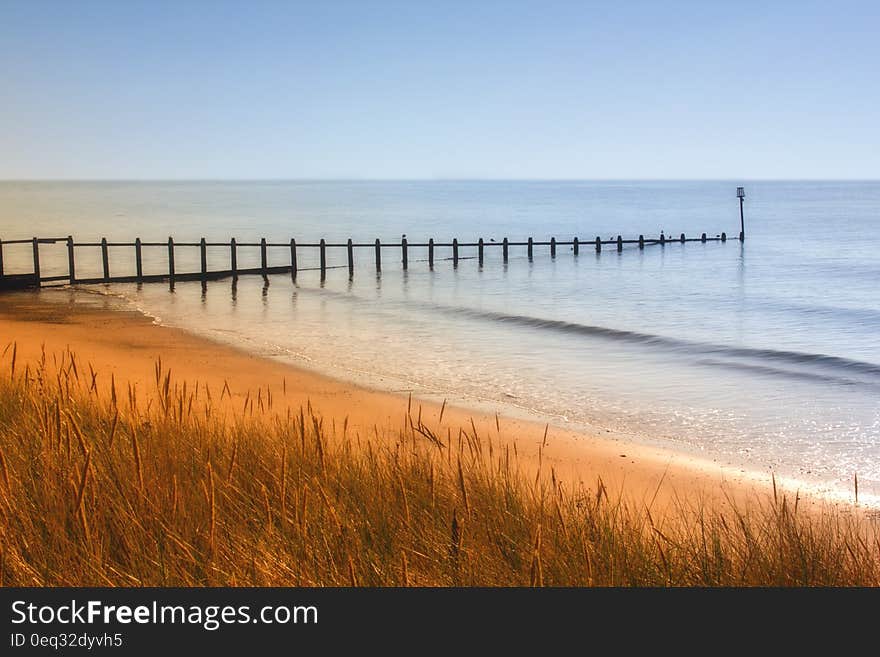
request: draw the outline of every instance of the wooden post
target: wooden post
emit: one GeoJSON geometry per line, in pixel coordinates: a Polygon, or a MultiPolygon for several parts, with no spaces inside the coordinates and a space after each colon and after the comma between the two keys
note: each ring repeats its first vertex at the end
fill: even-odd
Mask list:
{"type": "Polygon", "coordinates": [[[701,242],[706,243],[707,239],[707,235],[704,231],[701,236],[701,242]]]}
{"type": "Polygon", "coordinates": [[[721,237],[721,241],[726,243],[727,237],[725,232],[722,232],[721,237]]]}
{"type": "Polygon", "coordinates": [[[34,266],[34,274],[38,288],[41,284],[41,277],[39,255],[39,245],[37,237],[33,237],[32,240],[33,260],[34,266]]]}
{"type": "Polygon", "coordinates": [[[623,243],[621,235],[617,235],[617,250],[618,252],[622,252],[623,248],[623,243]]]}
{"type": "Polygon", "coordinates": [[[320,274],[322,282],[326,277],[326,246],[325,239],[321,238],[319,246],[320,260],[320,274]]]}
{"type": "Polygon", "coordinates": [[[576,257],[579,253],[579,241],[577,236],[576,235],[573,239],[573,252],[576,257]]]}
{"type": "Polygon", "coordinates": [[[109,270],[109,257],[107,239],[102,237],[101,242],[102,259],[103,271],[103,282],[109,282],[110,277],[109,270]]]}
{"type": "Polygon", "coordinates": [[[556,255],[556,241],[555,237],[551,237],[550,246],[550,250],[551,258],[555,259],[556,255]]]}
{"type": "Polygon", "coordinates": [[[660,238],[660,242],[661,246],[664,245],[665,245],[666,239],[665,240],[665,235],[661,230],[660,238]]]}
{"type": "Polygon", "coordinates": [[[402,267],[405,271],[408,267],[408,252],[407,239],[404,237],[401,238],[402,262],[402,267]]]}
{"type": "Polygon", "coordinates": [[[297,275],[297,262],[296,243],[294,238],[290,238],[290,257],[291,275],[294,280],[297,275]]]}
{"type": "Polygon", "coordinates": [[[503,261],[505,264],[508,262],[509,252],[509,242],[506,236],[503,240],[502,245],[503,261]]]}
{"type": "Polygon", "coordinates": [[[457,238],[453,238],[453,263],[454,267],[458,266],[459,255],[458,248],[458,242],[457,238]]]}
{"type": "Polygon", "coordinates": [[[596,253],[600,253],[602,249],[601,239],[598,235],[595,240],[595,247],[596,253]]]}
{"type": "Polygon", "coordinates": [[[741,230],[739,236],[739,240],[743,243],[745,238],[744,225],[744,221],[743,206],[745,195],[744,191],[744,187],[737,187],[737,196],[739,200],[740,206],[741,230]]]}
{"type": "Polygon", "coordinates": [[[643,250],[645,246],[644,236],[641,233],[639,236],[639,250],[643,250]]]}
{"type": "Polygon", "coordinates": [[[680,241],[681,243],[685,243],[686,238],[684,233],[683,232],[680,236],[680,241]]]}
{"type": "Polygon", "coordinates": [[[237,279],[237,245],[236,240],[233,236],[230,241],[230,264],[233,277],[237,279]]]}
{"type": "Polygon", "coordinates": [[[138,282],[141,282],[143,278],[142,249],[142,243],[140,238],[138,237],[135,241],[136,274],[138,282]]]}
{"type": "Polygon", "coordinates": [[[529,236],[528,240],[527,249],[527,254],[529,261],[532,261],[533,257],[533,238],[529,236]]]}
{"type": "Polygon", "coordinates": [[[484,263],[484,242],[483,238],[479,238],[478,243],[478,258],[479,266],[482,267],[484,263]]]}
{"type": "Polygon", "coordinates": [[[429,269],[433,271],[434,263],[434,239],[430,237],[428,244],[428,253],[429,269]]]}
{"type": "Polygon", "coordinates": [[[200,252],[201,274],[201,278],[203,281],[207,279],[207,261],[206,240],[203,236],[200,240],[200,252]]]}
{"type": "Polygon", "coordinates": [[[261,254],[261,272],[264,277],[267,275],[268,262],[267,253],[267,247],[266,238],[261,238],[260,244],[261,254]]]}
{"type": "Polygon", "coordinates": [[[0,277],[1,279],[4,275],[3,262],[3,253],[2,240],[0,240],[0,277]]]}
{"type": "Polygon", "coordinates": [[[168,256],[169,278],[170,282],[173,284],[175,276],[175,270],[174,247],[173,238],[169,235],[168,242],[168,256]]]}
{"type": "Polygon", "coordinates": [[[353,244],[351,238],[349,238],[347,244],[348,267],[349,271],[349,279],[352,279],[354,274],[353,244]]]}
{"type": "Polygon", "coordinates": [[[74,244],[73,238],[69,235],[67,238],[68,262],[69,272],[69,282],[72,286],[75,282],[75,267],[74,244]]]}
{"type": "Polygon", "coordinates": [[[375,243],[375,257],[376,269],[377,273],[381,272],[381,243],[379,238],[376,238],[375,243]]]}

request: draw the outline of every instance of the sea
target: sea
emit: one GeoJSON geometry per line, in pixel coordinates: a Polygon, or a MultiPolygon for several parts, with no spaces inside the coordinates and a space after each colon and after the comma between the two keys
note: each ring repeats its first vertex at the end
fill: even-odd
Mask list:
{"type": "MultiPolygon", "coordinates": [[[[85,285],[44,290],[45,296],[138,311],[155,321],[345,380],[423,398],[528,417],[562,427],[668,449],[828,498],[853,502],[857,479],[860,505],[880,506],[880,183],[853,181],[433,181],[14,181],[0,182],[0,240],[73,236],[78,243],[156,241],[223,243],[207,248],[209,269],[228,269],[231,237],[246,245],[268,239],[269,266],[289,264],[289,243],[401,242],[473,243],[483,237],[486,245],[482,268],[474,246],[461,247],[457,268],[449,247],[436,247],[433,270],[424,247],[410,246],[405,270],[400,248],[383,247],[381,274],[376,271],[373,248],[355,248],[355,273],[349,279],[346,248],[329,247],[327,276],[321,281],[316,248],[298,248],[298,275],[242,276],[236,281],[85,285]],[[536,246],[530,261],[524,246],[511,246],[506,264],[499,245],[502,239],[570,242],[576,235],[581,248],[536,246]],[[662,233],[671,238],[728,235],[727,241],[651,243],[662,233]],[[641,234],[650,242],[595,250],[594,239],[636,239],[641,234]],[[745,240],[741,242],[738,186],[744,187],[745,240]]],[[[63,242],[40,245],[43,276],[67,274],[67,248],[63,242]]],[[[5,273],[32,271],[32,245],[3,245],[5,273]]],[[[100,276],[102,254],[97,247],[77,247],[77,276],[100,276]]],[[[109,247],[111,274],[134,274],[133,247],[109,247]]],[[[145,274],[167,272],[167,247],[144,247],[145,274]]],[[[199,270],[199,249],[177,246],[176,272],[199,270]]],[[[238,267],[259,267],[259,247],[238,247],[238,267]]]]}

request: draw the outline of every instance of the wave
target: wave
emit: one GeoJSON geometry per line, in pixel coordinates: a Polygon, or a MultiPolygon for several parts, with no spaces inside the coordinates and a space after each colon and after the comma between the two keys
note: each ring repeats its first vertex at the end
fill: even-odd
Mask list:
{"type": "MultiPolygon", "coordinates": [[[[417,307],[436,312],[482,321],[490,321],[498,323],[566,334],[582,336],[688,353],[695,357],[716,356],[739,360],[771,361],[796,366],[822,368],[826,373],[814,375],[816,379],[835,380],[849,384],[859,383],[843,376],[860,375],[870,377],[880,377],[880,364],[833,355],[767,348],[744,347],[690,340],[649,333],[533,316],[478,309],[455,305],[409,299],[399,302],[401,309],[417,307]],[[828,370],[835,372],[836,377],[828,377],[828,370]]],[[[316,292],[320,295],[336,297],[370,305],[373,310],[377,310],[375,301],[346,292],[340,292],[323,289],[300,288],[316,292]]],[[[779,374],[789,376],[797,376],[799,372],[769,368],[779,374]]],[[[809,378],[810,374],[800,373],[802,378],[809,378]]],[[[770,373],[765,365],[765,373],[770,373]]],[[[712,361],[720,365],[721,361],[712,361]]]]}
{"type": "MultiPolygon", "coordinates": [[[[831,383],[844,386],[865,385],[865,381],[857,381],[847,377],[824,373],[794,370],[773,366],[722,360],[713,358],[705,358],[696,360],[696,364],[711,367],[717,367],[772,377],[782,377],[810,382],[831,383]]],[[[868,385],[880,386],[880,381],[868,383],[868,385]]]]}
{"type": "Polygon", "coordinates": [[[880,377],[880,364],[825,354],[763,348],[742,347],[687,340],[654,334],[531,316],[438,305],[445,312],[454,311],[469,317],[485,319],[506,323],[576,335],[582,335],[620,342],[627,342],[647,346],[657,346],[691,352],[697,355],[718,355],[736,358],[777,361],[795,365],[813,365],[845,372],[880,377]]]}

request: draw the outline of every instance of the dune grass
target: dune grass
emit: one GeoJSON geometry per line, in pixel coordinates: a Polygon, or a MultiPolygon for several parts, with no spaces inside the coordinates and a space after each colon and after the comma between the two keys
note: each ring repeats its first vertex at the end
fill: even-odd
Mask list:
{"type": "Polygon", "coordinates": [[[3,352],[0,375],[0,578],[6,586],[106,585],[111,586],[475,586],[753,586],[872,586],[880,583],[880,544],[864,518],[832,509],[808,515],[785,495],[721,512],[695,500],[660,518],[608,491],[600,480],[568,490],[550,468],[524,469],[502,435],[481,436],[471,427],[427,426],[412,408],[396,435],[354,435],[343,418],[322,418],[309,408],[279,412],[268,389],[253,392],[231,412],[227,387],[217,391],[191,382],[178,382],[157,361],[154,390],[137,392],[98,373],[70,353],[46,355],[38,362],[16,363],[16,346],[10,343],[3,352]]]}

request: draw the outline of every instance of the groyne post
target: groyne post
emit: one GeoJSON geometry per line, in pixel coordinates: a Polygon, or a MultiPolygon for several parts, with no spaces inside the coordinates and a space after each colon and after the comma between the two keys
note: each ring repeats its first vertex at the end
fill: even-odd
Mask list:
{"type": "Polygon", "coordinates": [[[573,253],[576,257],[579,253],[579,241],[577,236],[576,235],[573,239],[573,253]]]}
{"type": "Polygon", "coordinates": [[[290,257],[291,275],[293,279],[296,279],[298,266],[297,265],[297,259],[296,242],[294,238],[291,238],[289,243],[290,253],[290,257]]]}
{"type": "Polygon", "coordinates": [[[230,261],[231,271],[234,278],[237,278],[237,243],[234,237],[230,241],[230,261]]]}
{"type": "Polygon", "coordinates": [[[459,257],[458,242],[457,238],[453,238],[453,266],[457,269],[459,257]]]}
{"type": "Polygon", "coordinates": [[[263,237],[260,242],[261,258],[261,274],[265,277],[268,273],[267,243],[265,237],[263,237]]]}
{"type": "Polygon", "coordinates": [[[103,281],[106,283],[110,281],[109,260],[108,245],[106,237],[102,237],[101,242],[102,263],[103,273],[103,281]]]}
{"type": "Polygon", "coordinates": [[[375,243],[375,261],[376,269],[377,273],[381,272],[381,243],[379,238],[376,238],[375,243]]]}
{"type": "Polygon", "coordinates": [[[528,260],[531,262],[533,259],[533,238],[529,236],[527,246],[527,252],[528,260]]]}
{"type": "Polygon", "coordinates": [[[509,241],[507,237],[504,237],[502,244],[502,249],[503,261],[505,264],[508,263],[509,253],[509,241]]]}
{"type": "Polygon", "coordinates": [[[199,244],[200,252],[201,278],[203,281],[207,279],[207,254],[206,239],[202,237],[199,244]]]}
{"type": "Polygon", "coordinates": [[[32,242],[33,259],[34,271],[34,275],[38,288],[40,285],[41,274],[40,269],[39,243],[37,237],[33,237],[32,242]]]}
{"type": "Polygon", "coordinates": [[[322,282],[326,277],[326,243],[324,238],[322,238],[319,243],[320,265],[320,275],[322,282]]]}
{"type": "Polygon", "coordinates": [[[483,267],[484,261],[484,241],[482,237],[478,241],[478,259],[479,267],[483,267]]]}
{"type": "Polygon", "coordinates": [[[348,269],[349,271],[349,279],[352,279],[354,274],[354,268],[353,245],[352,240],[350,237],[347,242],[348,269]]]}
{"type": "Polygon", "coordinates": [[[623,251],[623,242],[622,237],[621,235],[617,235],[617,241],[616,239],[617,245],[616,244],[618,253],[623,251]]]}
{"type": "MultiPolygon", "coordinates": [[[[142,249],[142,241],[138,236],[135,240],[136,277],[138,282],[142,282],[143,276],[142,249]]],[[[71,258],[71,276],[72,278],[71,282],[73,282],[73,262],[71,258]]],[[[72,245],[72,238],[70,238],[71,247],[72,245]]]]}
{"type": "Polygon", "coordinates": [[[600,253],[602,249],[602,244],[600,236],[595,237],[595,247],[596,253],[600,253]]]}
{"type": "Polygon", "coordinates": [[[169,281],[173,284],[175,276],[175,266],[174,249],[174,245],[173,238],[169,235],[168,242],[168,261],[169,281]]]}
{"type": "Polygon", "coordinates": [[[551,259],[555,259],[556,255],[556,241],[555,237],[551,237],[550,244],[550,251],[551,259]]]}
{"type": "Polygon", "coordinates": [[[433,271],[434,265],[434,239],[430,237],[428,244],[428,257],[429,269],[433,271]]]}
{"type": "Polygon", "coordinates": [[[69,278],[69,282],[72,286],[75,282],[75,266],[74,243],[72,236],[68,235],[67,240],[68,262],[69,278]]]}
{"type": "Polygon", "coordinates": [[[408,246],[406,237],[401,237],[402,262],[402,266],[403,270],[408,270],[408,246]]]}

